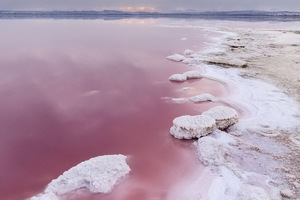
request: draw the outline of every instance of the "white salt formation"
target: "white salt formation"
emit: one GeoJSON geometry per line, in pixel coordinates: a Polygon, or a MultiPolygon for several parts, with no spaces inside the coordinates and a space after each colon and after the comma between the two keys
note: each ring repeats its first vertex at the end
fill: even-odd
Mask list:
{"type": "Polygon", "coordinates": [[[188,71],[182,74],[184,75],[188,78],[186,79],[198,79],[203,77],[202,73],[199,71],[188,71]]]}
{"type": "Polygon", "coordinates": [[[238,121],[238,115],[236,111],[232,108],[224,106],[218,106],[213,108],[212,108],[207,111],[203,112],[202,115],[210,116],[216,120],[217,128],[221,129],[221,130],[225,129],[234,124],[238,121]]]}
{"type": "Polygon", "coordinates": [[[83,162],[65,172],[56,179],[51,181],[43,193],[31,198],[31,200],[55,200],[60,199],[61,196],[79,189],[85,188],[94,193],[109,193],[113,187],[119,180],[130,172],[130,168],[126,162],[126,156],[122,155],[107,155],[105,156],[99,156],[83,162]]]}
{"type": "Polygon", "coordinates": [[[240,189],[237,200],[270,200],[270,196],[267,194],[265,190],[259,187],[250,185],[245,185],[240,189]]]}
{"type": "Polygon", "coordinates": [[[199,139],[197,143],[197,149],[199,158],[203,164],[208,165],[212,165],[219,166],[224,164],[225,163],[225,159],[226,149],[224,145],[219,141],[216,139],[212,137],[208,136],[209,137],[205,137],[199,138],[199,139]]]}
{"type": "Polygon", "coordinates": [[[185,58],[185,57],[179,54],[173,54],[175,55],[168,56],[167,59],[174,61],[179,62],[183,61],[185,58]]]}
{"type": "Polygon", "coordinates": [[[184,55],[190,55],[195,54],[195,52],[189,49],[187,49],[184,51],[184,55]]]}
{"type": "Polygon", "coordinates": [[[184,58],[186,59],[182,60],[182,63],[190,65],[198,65],[203,64],[203,59],[195,57],[196,58],[184,58]]]}
{"type": "Polygon", "coordinates": [[[169,77],[169,79],[170,81],[183,82],[187,80],[187,76],[186,76],[182,74],[175,74],[169,77]]]}
{"type": "Polygon", "coordinates": [[[244,61],[237,58],[226,56],[217,56],[213,57],[208,57],[203,59],[203,61],[209,64],[225,66],[230,67],[234,67],[243,68],[247,67],[247,63],[244,61]]]}
{"type": "Polygon", "coordinates": [[[175,138],[182,139],[186,139],[199,138],[206,135],[210,133],[214,130],[216,129],[216,121],[212,117],[199,115],[194,116],[186,115],[185,116],[181,116],[174,119],[173,121],[173,125],[170,130],[170,132],[175,138]]]}
{"type": "Polygon", "coordinates": [[[60,199],[56,194],[52,193],[45,193],[41,194],[31,198],[30,200],[60,200],[60,199]]]}
{"type": "Polygon", "coordinates": [[[216,98],[212,95],[207,93],[202,93],[204,94],[197,95],[190,98],[189,99],[194,102],[196,103],[208,101],[215,101],[216,98]]]}

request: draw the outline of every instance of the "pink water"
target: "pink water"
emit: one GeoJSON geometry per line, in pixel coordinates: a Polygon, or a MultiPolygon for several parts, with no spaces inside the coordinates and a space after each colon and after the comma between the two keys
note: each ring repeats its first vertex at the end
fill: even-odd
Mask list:
{"type": "Polygon", "coordinates": [[[171,74],[191,70],[188,66],[168,61],[165,57],[192,47],[196,50],[203,50],[202,42],[210,40],[198,29],[161,27],[152,21],[130,23],[126,20],[118,21],[86,20],[1,20],[0,71],[0,200],[21,200],[32,196],[42,191],[48,183],[73,166],[92,157],[110,154],[124,154],[129,156],[128,162],[132,170],[130,176],[109,195],[95,195],[84,193],[71,199],[116,200],[128,200],[133,199],[146,200],[163,199],[174,183],[182,179],[198,167],[199,163],[190,142],[173,139],[168,132],[174,118],[186,114],[196,114],[218,104],[210,103],[194,104],[190,102],[182,104],[176,104],[165,101],[161,97],[180,97],[205,92],[219,96],[226,92],[226,88],[222,84],[205,79],[178,84],[171,83],[167,79],[171,74]],[[184,87],[195,87],[192,93],[180,91],[184,87]],[[189,40],[179,40],[184,37],[189,40]]]}

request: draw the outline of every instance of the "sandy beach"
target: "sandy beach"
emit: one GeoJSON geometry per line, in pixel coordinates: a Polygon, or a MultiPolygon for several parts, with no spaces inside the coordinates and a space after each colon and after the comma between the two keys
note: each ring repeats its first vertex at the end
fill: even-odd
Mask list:
{"type": "MultiPolygon", "coordinates": [[[[216,148],[204,155],[199,155],[200,160],[208,162],[206,169],[198,174],[197,178],[182,186],[185,192],[174,195],[186,199],[250,199],[260,200],[271,199],[293,199],[298,200],[300,195],[300,156],[299,152],[300,144],[300,111],[299,107],[300,95],[300,32],[296,30],[274,30],[239,28],[226,28],[222,27],[217,30],[225,35],[215,39],[216,43],[205,52],[191,53],[184,60],[178,55],[172,58],[183,60],[182,62],[192,66],[198,66],[206,77],[226,84],[232,90],[229,96],[219,100],[240,111],[241,115],[245,116],[236,124],[224,131],[215,131],[207,137],[214,138],[216,148]],[[201,185],[210,182],[210,187],[205,190],[195,192],[201,185]],[[214,162],[217,157],[225,157],[223,161],[214,162]]],[[[207,151],[205,146],[199,149],[198,144],[198,152],[207,151]]]]}

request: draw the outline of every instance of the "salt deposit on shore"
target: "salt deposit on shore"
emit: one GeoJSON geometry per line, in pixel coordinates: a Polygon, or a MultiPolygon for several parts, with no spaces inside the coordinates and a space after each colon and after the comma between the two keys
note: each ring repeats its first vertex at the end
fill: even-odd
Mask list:
{"type": "Polygon", "coordinates": [[[170,76],[169,79],[170,81],[183,82],[187,80],[187,76],[182,74],[174,74],[170,76]]]}
{"type": "MultiPolygon", "coordinates": [[[[237,114],[232,111],[230,117],[222,117],[229,120],[230,127],[225,131],[215,131],[210,135],[199,139],[196,146],[198,150],[199,158],[206,166],[207,171],[213,171],[217,174],[211,178],[209,188],[205,190],[197,190],[208,183],[203,174],[199,174],[197,179],[193,179],[178,192],[175,199],[189,199],[193,200],[200,199],[221,200],[249,199],[258,200],[266,199],[279,200],[283,198],[296,199],[300,196],[300,168],[299,140],[300,128],[300,104],[284,93],[282,89],[296,99],[300,100],[299,84],[300,70],[299,63],[300,45],[300,36],[299,31],[273,31],[242,29],[229,29],[223,28],[219,30],[225,35],[205,53],[194,53],[189,51],[184,59],[180,58],[183,63],[201,68],[205,73],[201,76],[214,80],[226,83],[231,91],[230,96],[222,98],[223,103],[230,105],[244,115],[237,123],[233,125],[237,120],[237,114]],[[254,78],[255,75],[271,83],[270,84],[254,78]],[[234,183],[229,183],[227,179],[231,179],[234,183]],[[280,90],[272,84],[280,87],[280,90]]],[[[220,129],[228,128],[221,125],[220,129]]],[[[218,121],[218,116],[214,119],[218,121]]],[[[174,199],[173,195],[170,199],[174,199]]]]}
{"type": "Polygon", "coordinates": [[[208,101],[215,101],[216,99],[213,95],[206,93],[202,93],[204,94],[200,94],[189,98],[191,101],[196,103],[208,101]]]}
{"type": "Polygon", "coordinates": [[[221,129],[221,130],[225,129],[234,124],[237,123],[238,119],[238,115],[236,111],[232,108],[223,106],[218,106],[202,113],[202,115],[210,116],[211,117],[215,119],[216,121],[217,128],[221,129]]]}
{"type": "Polygon", "coordinates": [[[65,195],[71,192],[84,188],[88,190],[93,193],[107,193],[111,191],[113,187],[117,184],[119,180],[130,172],[130,168],[126,162],[126,156],[120,155],[108,155],[92,158],[83,162],[65,172],[60,176],[56,179],[52,180],[48,185],[43,193],[33,197],[29,200],[59,200],[65,195]]]}
{"type": "Polygon", "coordinates": [[[174,119],[173,121],[173,125],[170,130],[170,133],[175,137],[179,139],[187,139],[198,138],[206,135],[210,133],[214,130],[216,129],[216,121],[212,117],[199,115],[193,116],[186,115],[174,119]]]}

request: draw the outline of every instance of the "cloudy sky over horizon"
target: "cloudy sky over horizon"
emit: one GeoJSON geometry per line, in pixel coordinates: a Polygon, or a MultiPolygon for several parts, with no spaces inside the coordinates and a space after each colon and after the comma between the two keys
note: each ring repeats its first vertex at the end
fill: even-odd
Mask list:
{"type": "Polygon", "coordinates": [[[140,10],[147,11],[160,11],[162,12],[178,10],[188,10],[190,9],[202,11],[241,10],[254,10],[281,11],[285,10],[290,11],[300,11],[300,0],[229,0],[161,0],[0,0],[0,10],[103,10],[108,9],[132,11],[136,11],[140,10]]]}

